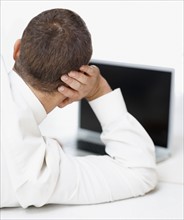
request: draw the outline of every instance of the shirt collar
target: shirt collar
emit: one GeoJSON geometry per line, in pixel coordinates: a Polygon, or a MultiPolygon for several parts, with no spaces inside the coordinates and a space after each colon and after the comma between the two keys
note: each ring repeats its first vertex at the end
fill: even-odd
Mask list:
{"type": "Polygon", "coordinates": [[[13,89],[12,93],[19,93],[19,96],[23,96],[22,97],[27,104],[31,110],[37,123],[38,124],[39,124],[45,119],[47,115],[46,111],[41,103],[35,95],[24,81],[15,71],[11,71],[9,74],[10,79],[11,83],[15,89],[13,89]]]}

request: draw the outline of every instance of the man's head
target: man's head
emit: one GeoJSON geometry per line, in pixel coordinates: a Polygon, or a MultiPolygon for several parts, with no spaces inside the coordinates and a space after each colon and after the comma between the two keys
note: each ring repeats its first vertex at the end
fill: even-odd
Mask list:
{"type": "Polygon", "coordinates": [[[14,52],[15,63],[14,67],[16,71],[23,79],[26,82],[35,89],[45,92],[52,92],[57,91],[57,89],[63,82],[59,79],[62,75],[66,74],[72,70],[78,70],[83,65],[88,64],[92,54],[91,36],[83,20],[75,13],[66,9],[54,9],[45,11],[32,19],[24,31],[21,41],[17,41],[14,52]]]}

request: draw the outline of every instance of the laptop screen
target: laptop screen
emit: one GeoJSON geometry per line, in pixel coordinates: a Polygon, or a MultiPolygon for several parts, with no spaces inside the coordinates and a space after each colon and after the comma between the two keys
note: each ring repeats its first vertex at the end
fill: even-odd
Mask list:
{"type": "MultiPolygon", "coordinates": [[[[126,65],[114,63],[105,63],[94,61],[89,64],[92,64],[98,66],[102,74],[106,79],[109,83],[112,89],[120,88],[122,92],[128,111],[131,114],[139,121],[146,130],[152,139],[155,145],[167,148],[168,143],[169,123],[169,119],[171,84],[172,70],[161,68],[157,68],[146,66],[126,65]]],[[[83,129],[96,132],[101,132],[101,127],[95,115],[86,100],[82,100],[80,103],[80,128],[83,129]]],[[[110,108],[109,113],[110,115],[110,108]]]]}

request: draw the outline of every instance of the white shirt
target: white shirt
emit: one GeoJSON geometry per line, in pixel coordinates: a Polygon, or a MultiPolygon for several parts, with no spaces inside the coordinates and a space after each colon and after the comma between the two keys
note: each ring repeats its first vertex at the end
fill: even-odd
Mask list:
{"type": "Polygon", "coordinates": [[[135,118],[128,113],[121,92],[119,88],[89,103],[101,124],[103,131],[101,135],[101,140],[105,143],[108,156],[94,156],[74,157],[65,153],[57,141],[49,138],[43,137],[39,129],[39,125],[47,115],[42,105],[26,84],[13,70],[8,76],[2,73],[2,130],[1,153],[1,207],[21,206],[25,208],[32,205],[39,207],[49,203],[66,204],[91,204],[100,203],[140,196],[155,188],[157,181],[157,175],[155,169],[155,154],[154,146],[152,141],[144,129],[135,118]]]}

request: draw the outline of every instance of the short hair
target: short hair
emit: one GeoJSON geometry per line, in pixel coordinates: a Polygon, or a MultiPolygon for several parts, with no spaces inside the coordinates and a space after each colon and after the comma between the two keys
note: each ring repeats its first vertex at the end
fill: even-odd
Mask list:
{"type": "Polygon", "coordinates": [[[92,54],[92,47],[91,36],[82,18],[74,12],[67,9],[53,9],[42,12],[31,20],[25,29],[22,36],[20,50],[20,55],[15,62],[14,66],[15,70],[23,79],[26,82],[36,89],[41,91],[50,92],[55,92],[59,86],[63,85],[63,84],[60,78],[63,75],[68,73],[73,70],[78,70],[83,65],[88,64],[92,54]]]}

